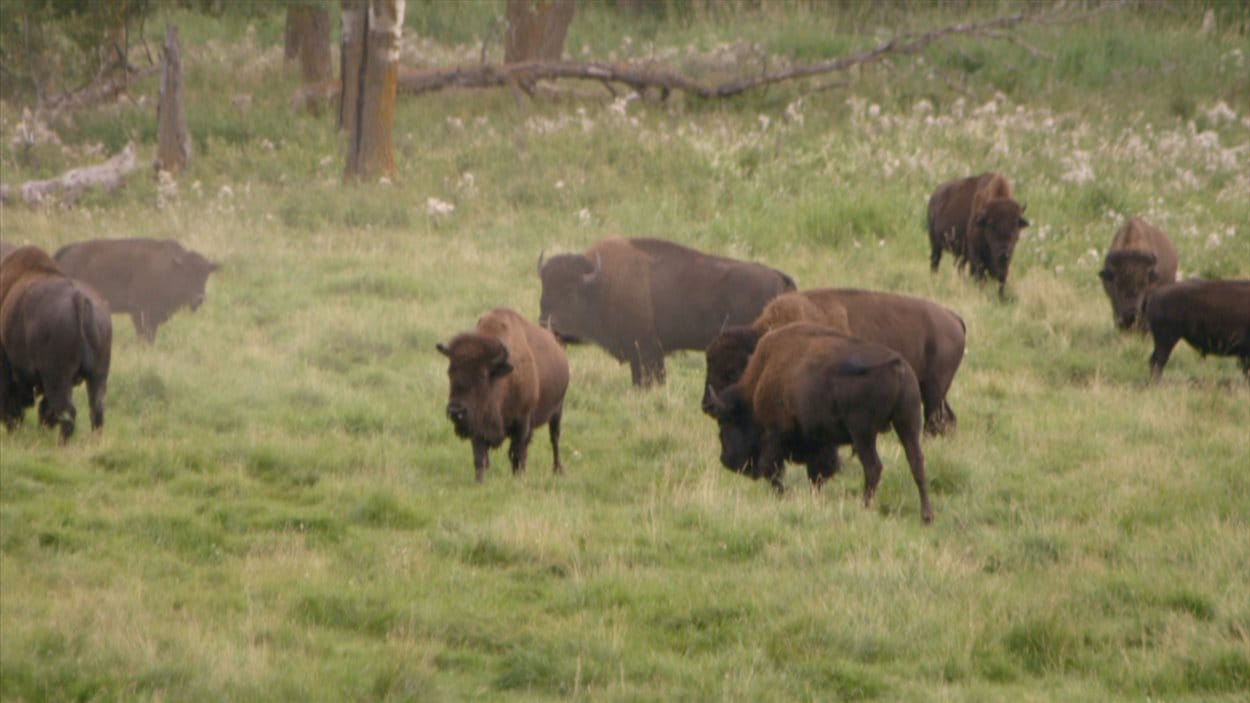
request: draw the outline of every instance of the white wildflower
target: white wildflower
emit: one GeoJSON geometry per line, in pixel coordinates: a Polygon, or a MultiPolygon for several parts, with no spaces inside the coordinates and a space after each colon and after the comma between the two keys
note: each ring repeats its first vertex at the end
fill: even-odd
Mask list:
{"type": "Polygon", "coordinates": [[[1237,113],[1231,109],[1227,103],[1222,100],[1206,111],[1205,114],[1208,120],[1217,125],[1221,124],[1226,121],[1231,122],[1236,122],[1238,118],[1237,113]]]}
{"type": "Polygon", "coordinates": [[[582,208],[578,213],[578,220],[580,224],[585,225],[590,225],[592,220],[590,211],[586,208],[582,208]]]}
{"type": "Polygon", "coordinates": [[[455,205],[430,196],[427,200],[426,214],[431,217],[440,217],[450,215],[455,209],[455,205]]]}
{"type": "Polygon", "coordinates": [[[457,117],[449,116],[445,119],[448,127],[457,131],[462,131],[464,128],[463,120],[457,117]]]}
{"type": "Polygon", "coordinates": [[[785,110],[785,115],[788,120],[800,126],[804,124],[804,117],[802,113],[804,101],[801,97],[788,104],[785,110]]]}
{"type": "Polygon", "coordinates": [[[554,187],[557,190],[563,190],[566,184],[564,180],[559,180],[555,182],[554,187]]]}
{"type": "Polygon", "coordinates": [[[758,119],[760,126],[761,131],[767,131],[771,123],[771,118],[764,114],[759,114],[758,119]]]}
{"type": "Polygon", "coordinates": [[[912,112],[918,115],[931,115],[934,111],[934,105],[929,99],[922,99],[913,104],[912,112]]]}
{"type": "MultiPolygon", "coordinates": [[[[228,199],[233,197],[234,192],[230,185],[222,185],[218,192],[218,199],[228,199]]],[[[172,178],[166,171],[161,171],[161,182],[162,185],[167,177],[170,182],[174,182],[172,178]]]]}

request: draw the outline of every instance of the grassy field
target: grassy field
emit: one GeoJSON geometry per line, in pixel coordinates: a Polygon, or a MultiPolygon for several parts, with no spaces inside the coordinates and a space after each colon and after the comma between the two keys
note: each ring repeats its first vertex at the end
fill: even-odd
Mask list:
{"type": "MultiPolygon", "coordinates": [[[[1233,361],[1178,347],[1160,385],[1148,385],[1149,338],[1116,333],[1096,272],[1116,227],[1137,213],[1172,235],[1184,275],[1250,277],[1250,76],[1245,5],[1221,5],[1215,33],[1201,33],[1201,4],[1106,11],[1069,24],[1026,24],[1013,42],[964,37],[823,80],[776,87],[724,102],[613,99],[597,85],[559,85],[559,93],[520,103],[504,90],[402,97],[395,128],[399,172],[393,184],[342,187],[343,145],[329,118],[292,114],[287,104],[299,77],[282,59],[280,14],[162,15],[146,22],[154,47],[169,21],[181,26],[194,165],[176,184],[159,186],[141,170],[119,195],[92,195],[76,208],[0,209],[0,237],[51,249],[87,237],[170,236],[222,263],[200,311],[175,315],[150,348],[117,316],[105,430],[79,432],[65,448],[33,421],[0,439],[0,700],[573,700],[1246,701],[1250,687],[1250,389],[1233,361]],[[573,347],[563,443],[566,476],[552,477],[545,431],[535,435],[528,474],[514,480],[500,450],[484,485],[474,485],[471,452],[445,421],[446,362],[433,348],[499,304],[538,315],[537,255],[580,250],[604,235],[657,236],[782,268],[805,286],[860,286],[932,297],[967,321],[969,351],[951,392],[959,432],[925,442],[936,522],[921,526],[915,489],[894,436],[880,439],[886,470],[874,508],[861,508],[862,469],[853,457],[818,496],[792,466],[785,497],[719,467],[715,426],[700,413],[701,355],[670,356],[668,386],[642,393],[601,349],[573,347]],[[931,276],[923,207],[940,181],[993,168],[1010,176],[1033,224],[1024,234],[1003,301],[944,266],[931,276]]],[[[594,5],[580,8],[567,44],[571,58],[653,59],[704,76],[829,57],[873,45],[891,34],[1019,8],[973,4],[973,16],[933,7],[763,4],[765,9],[626,18],[594,5]]],[[[22,105],[0,104],[0,174],[11,183],[102,160],[134,138],[144,159],[155,155],[154,80],[122,103],[76,114],[53,141],[21,146],[22,105]]],[[[410,2],[404,62],[424,66],[476,61],[500,3],[410,2]]]]}

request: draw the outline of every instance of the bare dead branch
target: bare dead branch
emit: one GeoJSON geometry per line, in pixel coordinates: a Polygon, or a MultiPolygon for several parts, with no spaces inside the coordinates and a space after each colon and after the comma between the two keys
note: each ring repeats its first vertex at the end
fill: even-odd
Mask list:
{"type": "MultiPolygon", "coordinates": [[[[527,61],[501,65],[483,64],[419,70],[401,69],[398,84],[399,93],[412,95],[452,88],[514,87],[520,82],[547,79],[577,79],[597,81],[610,88],[611,83],[623,84],[642,94],[647,88],[658,88],[664,96],[676,90],[706,99],[726,98],[772,84],[842,71],[854,66],[876,62],[891,54],[919,52],[938,40],[957,35],[979,35],[997,39],[1009,38],[997,31],[1035,20],[1042,16],[1017,13],[985,21],[956,23],[930,31],[900,35],[869,49],[814,64],[799,65],[710,85],[676,72],[641,64],[612,64],[595,62],[543,61],[527,61]]],[[[1042,53],[1023,45],[1036,54],[1042,53]]]]}
{"type": "Polygon", "coordinates": [[[123,184],[127,176],[137,168],[135,144],[131,141],[123,150],[103,164],[70,170],[56,178],[27,182],[15,187],[0,183],[0,204],[7,204],[19,199],[29,205],[35,205],[54,198],[65,204],[74,204],[87,190],[101,190],[105,192],[113,192],[123,184]]]}

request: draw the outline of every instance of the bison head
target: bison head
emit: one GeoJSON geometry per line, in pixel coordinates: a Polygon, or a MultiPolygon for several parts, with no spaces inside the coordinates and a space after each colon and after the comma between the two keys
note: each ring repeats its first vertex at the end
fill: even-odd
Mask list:
{"type": "Polygon", "coordinates": [[[206,283],[208,276],[220,266],[194,251],[186,251],[175,254],[170,260],[171,274],[168,279],[175,289],[172,293],[176,299],[176,304],[187,304],[194,313],[205,300],[206,283]]]}
{"type": "Polygon", "coordinates": [[[461,334],[446,344],[438,343],[435,348],[450,359],[448,371],[450,391],[446,412],[454,427],[456,434],[463,438],[479,438],[494,446],[502,442],[505,437],[505,430],[497,391],[500,381],[512,371],[507,347],[497,338],[476,334],[461,334]]]}
{"type": "Polygon", "coordinates": [[[1111,302],[1116,325],[1121,329],[1140,328],[1144,323],[1142,311],[1146,293],[1160,281],[1156,268],[1157,256],[1150,252],[1135,250],[1119,250],[1108,253],[1104,267],[1099,273],[1105,291],[1111,302]]]}
{"type": "Polygon", "coordinates": [[[707,391],[709,414],[717,420],[721,451],[720,461],[725,468],[756,478],[760,477],[757,462],[761,449],[763,430],[755,420],[750,400],[743,395],[738,384],[733,384],[718,393],[709,387],[707,391]]]}
{"type": "Polygon", "coordinates": [[[568,254],[553,257],[545,262],[540,254],[538,270],[542,285],[539,324],[549,329],[561,340],[570,343],[578,343],[583,338],[594,337],[600,323],[600,313],[598,302],[598,291],[602,273],[602,262],[598,254],[593,258],[578,254],[568,254]]]}
{"type": "Polygon", "coordinates": [[[980,243],[981,251],[977,252],[990,276],[1001,283],[1005,282],[1014,250],[1018,241],[1020,229],[1027,227],[1030,223],[1022,215],[1025,208],[1014,200],[1007,198],[991,200],[975,217],[974,225],[981,235],[976,238],[980,243]]]}
{"type": "Polygon", "coordinates": [[[711,342],[705,351],[707,369],[704,386],[705,392],[702,403],[703,411],[710,416],[715,416],[714,395],[738,381],[745,369],[761,335],[749,326],[728,327],[711,342]]]}

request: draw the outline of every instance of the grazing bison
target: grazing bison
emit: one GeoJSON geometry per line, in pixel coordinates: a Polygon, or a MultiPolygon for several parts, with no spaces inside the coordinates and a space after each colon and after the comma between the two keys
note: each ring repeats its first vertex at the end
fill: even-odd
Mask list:
{"type": "Polygon", "coordinates": [[[11,253],[17,249],[17,246],[9,242],[0,239],[0,261],[2,261],[11,253]]]}
{"type": "Polygon", "coordinates": [[[110,360],[112,330],[108,305],[88,286],[64,275],[42,248],[27,246],[15,250],[0,263],[0,418],[11,431],[21,420],[26,408],[34,404],[35,396],[42,393],[38,411],[41,423],[47,427],[60,426],[60,442],[65,443],[75,430],[76,410],[72,401],[72,387],[86,380],[92,429],[100,429],[104,418],[104,404],[110,360]]]}
{"type": "Polygon", "coordinates": [[[722,464],[728,469],[767,479],[779,491],[783,490],[782,478],[785,459],[807,463],[809,476],[818,484],[837,468],[836,455],[838,445],[851,443],[863,466],[865,474],[864,505],[870,505],[881,477],[882,463],[876,448],[876,435],[893,427],[903,447],[920,494],[922,521],[931,523],[933,514],[928,495],[924,456],[920,444],[922,421],[919,384],[903,357],[881,345],[846,337],[821,326],[796,323],[765,334],[740,381],[711,397],[711,407],[719,428],[722,464]]]}
{"type": "Polygon", "coordinates": [[[619,361],[630,363],[633,385],[644,386],[665,381],[664,355],[675,350],[702,350],[727,325],[747,324],[756,317],[771,298],[796,288],[793,280],[784,273],[762,265],[706,254],[668,241],[611,237],[599,241],[583,254],[558,255],[544,262],[540,255],[538,271],[542,281],[540,322],[568,341],[587,340],[598,344],[619,361]]]}
{"type": "Polygon", "coordinates": [[[957,266],[962,269],[967,264],[974,278],[981,281],[987,274],[999,282],[999,293],[1002,297],[1011,259],[1021,229],[1030,224],[1022,215],[1024,207],[1015,201],[1010,181],[1002,175],[990,172],[968,178],[952,180],[939,186],[929,200],[928,223],[931,248],[931,270],[936,272],[944,249],[955,254],[957,266]]]}
{"type": "Polygon", "coordinates": [[[181,307],[189,306],[193,312],[204,302],[207,277],[219,267],[198,253],[186,249],[176,241],[135,238],[84,241],[62,247],[55,255],[56,262],[65,273],[72,277],[86,282],[99,291],[115,313],[128,313],[139,336],[148,343],[154,342],[158,328],[181,307]]]}
{"type": "Polygon", "coordinates": [[[1159,379],[1174,347],[1181,338],[1204,355],[1238,356],[1240,367],[1250,381],[1250,280],[1188,280],[1154,288],[1147,294],[1144,306],[1146,323],[1154,341],[1154,349],[1150,361],[1153,381],[1159,379]]]}
{"type": "Polygon", "coordinates": [[[1177,251],[1167,236],[1161,231],[1138,217],[1133,217],[1124,224],[1114,237],[1099,275],[1112,307],[1115,323],[1121,329],[1138,328],[1144,330],[1144,318],[1141,314],[1143,302],[1148,291],[1157,286],[1175,282],[1178,263],[1177,251]]]}
{"type": "MultiPolygon", "coordinates": [[[[906,360],[919,380],[927,432],[935,434],[954,429],[958,420],[945,398],[965,352],[966,332],[964,322],[956,313],[936,303],[916,297],[867,290],[824,288],[784,294],[770,302],[751,327],[728,329],[706,348],[707,375],[705,389],[717,392],[737,380],[743,372],[759,338],[771,329],[793,322],[813,323],[891,348],[906,360]]],[[[709,398],[705,390],[704,403],[706,409],[709,398]]]]}
{"type": "Polygon", "coordinates": [[[449,358],[450,397],[446,410],[457,435],[471,440],[477,481],[482,482],[489,463],[489,449],[497,447],[507,438],[510,442],[508,453],[514,475],[525,471],[528,447],[535,428],[548,424],[553,454],[553,471],[558,474],[563,472],[559,454],[559,439],[564,397],[569,381],[569,368],[565,352],[552,334],[509,309],[499,308],[480,316],[475,331],[460,334],[446,344],[438,343],[437,350],[449,358]]]}

